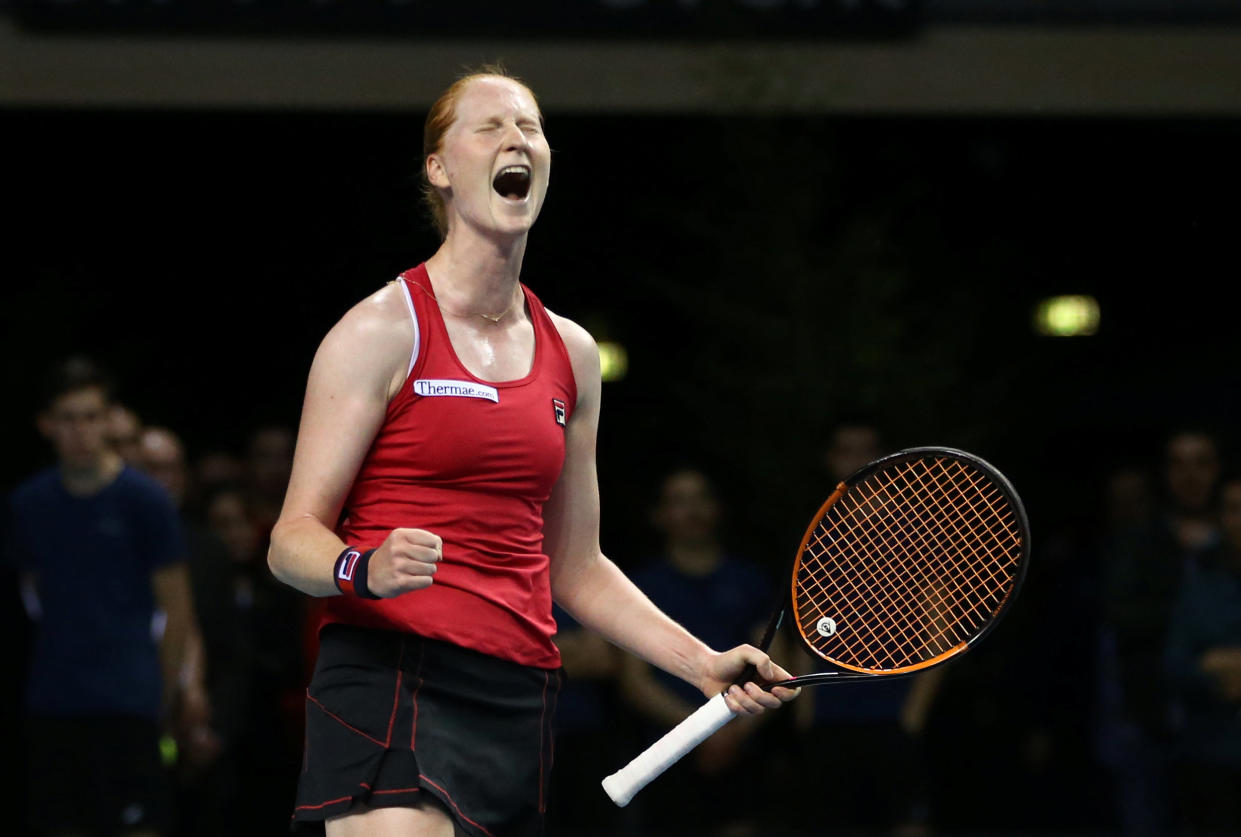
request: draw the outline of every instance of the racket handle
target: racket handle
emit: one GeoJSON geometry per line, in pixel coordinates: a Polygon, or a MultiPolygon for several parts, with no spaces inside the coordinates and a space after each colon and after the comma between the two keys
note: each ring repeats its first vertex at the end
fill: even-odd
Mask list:
{"type": "Polygon", "coordinates": [[[679,760],[691,750],[735,717],[721,693],[714,697],[632,760],[629,764],[604,779],[601,785],[617,806],[625,807],[635,794],[679,760]]]}

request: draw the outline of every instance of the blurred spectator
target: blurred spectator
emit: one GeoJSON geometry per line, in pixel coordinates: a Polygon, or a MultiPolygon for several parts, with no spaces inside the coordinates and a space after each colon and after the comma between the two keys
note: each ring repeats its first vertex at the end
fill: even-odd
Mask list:
{"type": "Polygon", "coordinates": [[[622,735],[624,715],[619,706],[618,679],[621,652],[596,633],[584,628],[559,606],[552,609],[557,623],[556,643],[560,651],[565,678],[556,705],[555,769],[551,773],[552,789],[548,807],[547,830],[550,835],[618,835],[629,820],[628,809],[619,808],[601,791],[600,781],[635,755],[632,744],[622,735]]]}
{"type": "Polygon", "coordinates": [[[1156,489],[1153,478],[1148,470],[1140,464],[1122,464],[1113,469],[1107,478],[1104,529],[1109,532],[1123,531],[1148,522],[1156,511],[1156,489]]]}
{"type": "Polygon", "coordinates": [[[1178,802],[1178,832],[1188,834],[1241,834],[1241,475],[1232,475],[1222,483],[1220,498],[1222,539],[1206,547],[1186,574],[1178,592],[1170,622],[1166,662],[1180,712],[1172,748],[1173,784],[1178,802]]]}
{"type": "Polygon", "coordinates": [[[1101,762],[1112,773],[1117,827],[1126,835],[1166,834],[1174,817],[1168,771],[1170,726],[1172,707],[1166,679],[1156,674],[1163,670],[1163,651],[1174,596],[1195,553],[1218,539],[1215,497],[1220,471],[1220,455],[1217,437],[1202,429],[1182,429],[1169,434],[1164,444],[1159,498],[1152,515],[1136,524],[1121,526],[1105,545],[1101,578],[1100,697],[1099,749],[1101,762]]]}
{"type": "Polygon", "coordinates": [[[222,448],[214,448],[201,453],[194,460],[190,485],[191,492],[187,497],[187,508],[194,508],[201,514],[202,499],[221,487],[241,485],[244,480],[244,464],[242,458],[232,451],[222,448]]]}
{"type": "Polygon", "coordinates": [[[160,750],[161,725],[170,725],[179,696],[179,681],[194,619],[179,522],[166,492],[149,477],[126,465],[108,440],[111,383],[90,360],[75,358],[52,370],[37,419],[38,428],[55,453],[56,463],[19,485],[12,495],[13,542],[36,632],[25,696],[29,752],[29,828],[38,835],[161,835],[170,822],[170,797],[160,750]]]}
{"type": "Polygon", "coordinates": [[[210,835],[236,831],[239,815],[238,765],[232,740],[237,728],[238,699],[246,693],[245,674],[237,666],[241,651],[240,626],[230,605],[231,565],[224,543],[187,511],[185,504],[192,485],[185,448],[180,438],[168,428],[146,427],[140,435],[137,464],[166,489],[180,513],[185,536],[192,591],[200,629],[182,679],[204,690],[200,711],[184,714],[177,729],[178,753],[177,835],[210,835]]]}
{"type": "Polygon", "coordinates": [[[143,468],[164,485],[182,510],[193,590],[201,628],[200,662],[212,714],[207,729],[182,729],[181,787],[179,837],[208,837],[219,834],[269,834],[286,828],[300,751],[301,717],[290,712],[290,704],[300,707],[304,685],[301,645],[302,597],[271,579],[261,553],[268,532],[252,508],[250,486],[274,485],[281,471],[279,433],[257,434],[248,463],[221,451],[200,459],[197,478],[206,480],[205,486],[192,479],[183,442],[169,429],[155,427],[144,430],[138,455],[143,468]],[[190,514],[184,503],[191,494],[199,496],[198,514],[190,514]]]}
{"type": "MultiPolygon", "coordinates": [[[[257,574],[255,587],[262,597],[257,601],[263,608],[255,613],[267,612],[289,619],[278,626],[285,631],[279,642],[289,642],[278,677],[274,657],[263,668],[282,684],[273,699],[282,704],[280,720],[285,727],[284,733],[295,748],[298,764],[301,756],[305,702],[304,688],[311,675],[318,652],[318,630],[322,600],[300,595],[294,589],[275,581],[267,567],[265,550],[247,566],[257,574]]],[[[258,538],[262,551],[270,542],[271,531],[280,515],[291,476],[296,437],[295,431],[283,423],[261,423],[248,437],[242,462],[242,496],[246,515],[258,538]]],[[[295,771],[289,774],[293,782],[297,779],[295,771]]]]}
{"type": "Polygon", "coordinates": [[[279,425],[262,426],[252,433],[249,439],[244,464],[244,471],[252,517],[261,530],[264,543],[280,512],[290,479],[295,443],[295,433],[287,427],[279,425]]]}
{"type": "Polygon", "coordinates": [[[142,423],[137,413],[131,408],[123,404],[113,402],[107,411],[107,438],[109,443],[125,463],[133,463],[137,460],[142,423]]]}
{"type": "Polygon", "coordinates": [[[169,429],[160,427],[145,427],[139,434],[134,462],[144,471],[163,486],[176,507],[183,512],[186,498],[189,492],[190,480],[184,445],[179,437],[169,429]]]}
{"type": "MultiPolygon", "coordinates": [[[[925,756],[922,738],[944,670],[936,669],[915,677],[882,679],[811,688],[792,706],[796,732],[794,743],[806,763],[830,751],[833,763],[840,765],[826,782],[819,771],[795,771],[787,791],[799,799],[815,793],[822,805],[833,811],[833,834],[923,834],[929,832],[925,756]]],[[[828,434],[823,460],[826,467],[825,497],[836,484],[858,469],[890,452],[884,449],[884,435],[876,423],[862,416],[840,421],[828,434]]],[[[824,670],[824,662],[798,644],[802,658],[793,663],[794,672],[824,670]]]]}
{"type": "Polygon", "coordinates": [[[302,715],[307,666],[303,656],[304,597],[294,589],[278,583],[267,569],[264,552],[268,531],[254,516],[246,491],[239,487],[219,486],[204,501],[205,520],[212,533],[224,543],[228,557],[227,564],[212,581],[208,618],[212,627],[203,629],[207,635],[217,637],[220,646],[209,654],[226,665],[212,681],[222,693],[217,705],[217,727],[225,743],[231,766],[237,770],[240,817],[230,833],[264,835],[286,830],[302,755],[302,715]]]}
{"type": "MultiPolygon", "coordinates": [[[[23,734],[23,713],[25,677],[29,665],[32,630],[32,623],[23,606],[20,578],[15,557],[14,534],[10,510],[6,508],[0,516],[0,538],[4,551],[0,561],[0,632],[6,639],[6,646],[10,656],[8,663],[11,674],[3,679],[3,699],[0,705],[0,740],[8,742],[6,752],[16,756],[17,742],[21,742],[23,734]]],[[[25,770],[9,770],[11,780],[0,785],[0,806],[19,817],[26,803],[28,782],[25,770]]],[[[5,485],[3,494],[7,498],[12,487],[5,485]]]]}
{"type": "Polygon", "coordinates": [[[1221,469],[1219,443],[1214,435],[1204,430],[1193,429],[1176,432],[1168,441],[1165,460],[1168,503],[1166,509],[1167,521],[1180,545],[1186,550],[1204,547],[1214,542],[1219,536],[1219,526],[1216,498],[1221,469]]]}
{"type": "MultiPolygon", "coordinates": [[[[721,507],[714,488],[702,471],[684,468],[666,475],[651,520],[664,539],[662,553],[632,574],[633,580],[659,608],[713,648],[730,648],[743,643],[757,643],[774,606],[772,586],[758,565],[728,553],[720,540],[721,507]]],[[[759,817],[754,807],[720,804],[720,799],[756,797],[753,764],[746,759],[754,731],[772,717],[766,714],[757,718],[740,718],[723,727],[644,790],[631,804],[640,806],[644,833],[694,834],[747,833],[748,821],[759,817]]],[[[627,707],[645,722],[643,738],[652,741],[700,707],[707,697],[685,682],[652,667],[633,655],[622,657],[621,684],[627,707]]]]}
{"type": "Polygon", "coordinates": [[[838,482],[869,463],[889,452],[884,450],[882,435],[877,423],[865,417],[858,416],[842,420],[829,431],[823,451],[824,471],[831,480],[838,482]]]}

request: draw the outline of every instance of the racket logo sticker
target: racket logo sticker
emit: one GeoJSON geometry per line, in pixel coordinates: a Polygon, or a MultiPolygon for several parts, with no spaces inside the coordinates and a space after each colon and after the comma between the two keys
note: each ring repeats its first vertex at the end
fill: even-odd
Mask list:
{"type": "Polygon", "coordinates": [[[823,617],[817,622],[816,629],[819,634],[824,637],[831,637],[837,632],[837,624],[834,619],[827,617],[823,617]]]}

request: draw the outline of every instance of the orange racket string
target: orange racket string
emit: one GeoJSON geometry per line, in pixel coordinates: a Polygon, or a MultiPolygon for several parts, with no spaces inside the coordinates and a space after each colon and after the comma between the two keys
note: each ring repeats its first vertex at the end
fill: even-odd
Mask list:
{"type": "MultiPolygon", "coordinates": [[[[878,598],[867,610],[883,609],[896,610],[888,602],[893,598],[891,578],[886,585],[883,580],[868,579],[856,574],[836,580],[840,583],[834,584],[846,601],[866,602],[878,598]],[[885,592],[877,598],[874,593],[876,589],[885,592]]],[[[897,625],[891,620],[878,626],[882,631],[883,646],[890,647],[895,644],[906,643],[910,640],[906,627],[897,625]],[[896,633],[904,633],[903,637],[897,637],[896,633]]],[[[867,553],[874,554],[881,546],[871,538],[860,544],[855,542],[842,545],[849,559],[846,563],[856,566],[860,563],[858,557],[867,553]]],[[[864,656],[855,649],[851,652],[858,659],[873,667],[888,665],[897,665],[901,662],[890,655],[884,660],[877,657],[874,648],[867,648],[868,655],[864,656]]],[[[826,591],[818,574],[814,574],[819,589],[826,591]]],[[[824,609],[821,602],[816,609],[824,609]]]]}
{"type": "MultiPolygon", "coordinates": [[[[878,609],[882,611],[893,597],[890,587],[865,577],[865,569],[861,567],[861,574],[856,573],[841,579],[842,584],[837,585],[845,601],[867,602],[870,610],[878,609]],[[876,598],[875,591],[879,591],[880,595],[876,598]]],[[[851,560],[847,562],[850,566],[859,567],[860,561],[853,557],[859,555],[858,544],[852,542],[844,545],[844,549],[848,550],[851,560]]],[[[884,628],[889,645],[896,640],[889,624],[882,624],[878,627],[884,628]]],[[[873,657],[867,661],[872,665],[877,665],[881,662],[873,657]]],[[[873,542],[862,545],[871,550],[877,545],[873,542]]],[[[891,611],[896,609],[888,605],[887,610],[891,611]]],[[[819,581],[818,577],[812,573],[812,577],[819,581]]],[[[819,588],[824,589],[820,581],[819,588]]],[[[903,639],[908,642],[908,636],[903,639]]]]}
{"type": "Polygon", "coordinates": [[[965,644],[1004,604],[1014,582],[1020,538],[1011,506],[989,479],[953,459],[902,463],[890,472],[869,476],[829,507],[808,541],[800,559],[794,604],[802,636],[824,657],[846,667],[890,671],[923,664],[965,644]],[[832,616],[838,627],[830,637],[822,637],[816,628],[823,616],[832,616]]]}
{"type": "MultiPolygon", "coordinates": [[[[930,648],[935,654],[943,650],[943,644],[937,641],[939,636],[930,634],[915,624],[911,624],[912,619],[917,617],[916,606],[911,603],[904,607],[887,607],[894,614],[887,622],[889,640],[895,639],[894,633],[902,633],[906,644],[922,642],[922,649],[916,656],[925,656],[925,649],[930,648]],[[900,609],[905,611],[903,624],[897,625],[901,618],[900,609]],[[913,638],[909,634],[910,627],[919,635],[913,638]],[[895,625],[896,631],[891,630],[895,625]]],[[[879,595],[877,603],[882,611],[885,601],[908,602],[912,597],[898,586],[902,570],[905,580],[918,581],[917,575],[906,560],[895,566],[896,573],[889,569],[883,576],[872,576],[865,591],[854,591],[854,595],[868,595],[875,598],[875,591],[882,591],[888,595],[879,595]]],[[[874,554],[881,551],[887,554],[895,554],[900,545],[889,542],[883,543],[868,537],[863,545],[865,553],[874,554]]],[[[854,511],[866,503],[873,503],[873,498],[864,498],[856,504],[854,511]]],[[[905,499],[901,496],[889,497],[889,506],[905,499]]],[[[893,665],[904,661],[889,660],[893,665]]],[[[943,607],[936,607],[935,611],[941,611],[943,607]]],[[[876,565],[871,561],[872,568],[876,565]]]]}

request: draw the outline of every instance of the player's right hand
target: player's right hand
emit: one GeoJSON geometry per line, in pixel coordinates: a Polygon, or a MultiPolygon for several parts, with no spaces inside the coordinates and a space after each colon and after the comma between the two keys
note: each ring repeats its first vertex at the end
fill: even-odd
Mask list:
{"type": "Polygon", "coordinates": [[[367,586],[371,593],[382,598],[391,598],[407,592],[425,589],[431,585],[441,559],[443,542],[439,536],[425,530],[409,528],[399,528],[393,530],[381,545],[371,556],[368,569],[367,586]]]}

